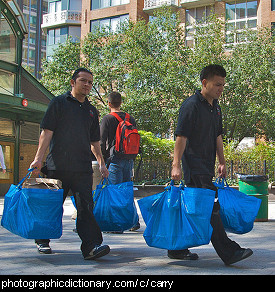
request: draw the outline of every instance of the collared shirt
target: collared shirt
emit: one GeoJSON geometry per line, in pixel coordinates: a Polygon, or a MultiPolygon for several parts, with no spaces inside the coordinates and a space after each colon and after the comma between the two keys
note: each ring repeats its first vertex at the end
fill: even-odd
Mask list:
{"type": "Polygon", "coordinates": [[[216,153],[217,137],[222,134],[222,120],[221,109],[216,100],[213,101],[213,106],[211,106],[205,98],[201,94],[198,89],[195,94],[185,100],[181,106],[179,113],[178,122],[175,134],[178,136],[183,136],[187,137],[186,147],[182,158],[182,162],[184,173],[185,182],[190,184],[190,176],[193,174],[209,175],[213,177],[215,174],[215,165],[216,153]]]}
{"type": "Polygon", "coordinates": [[[98,115],[95,107],[91,105],[87,98],[82,103],[72,96],[70,92],[56,97],[51,101],[43,119],[41,123],[41,128],[53,131],[53,136],[50,145],[49,153],[46,161],[48,170],[74,171],[77,172],[84,171],[82,172],[92,171],[91,160],[91,142],[95,142],[100,140],[100,132],[98,115]]]}

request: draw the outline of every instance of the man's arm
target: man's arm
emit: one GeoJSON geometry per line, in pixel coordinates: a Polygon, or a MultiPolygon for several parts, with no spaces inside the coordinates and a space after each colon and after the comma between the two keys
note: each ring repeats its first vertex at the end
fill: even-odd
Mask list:
{"type": "Polygon", "coordinates": [[[99,164],[99,169],[101,173],[104,178],[108,177],[109,173],[107,168],[106,168],[104,159],[103,158],[101,150],[100,143],[101,142],[97,141],[95,142],[91,142],[91,150],[95,156],[99,164]]]}
{"type": "Polygon", "coordinates": [[[174,180],[181,180],[182,176],[182,172],[181,165],[180,163],[186,146],[187,137],[183,136],[177,136],[175,145],[174,150],[174,156],[172,165],[171,178],[174,180]]]}
{"type": "Polygon", "coordinates": [[[39,141],[38,149],[35,156],[34,161],[31,163],[30,168],[36,168],[38,169],[33,171],[34,175],[38,175],[41,169],[44,156],[49,145],[53,135],[53,131],[47,129],[43,129],[40,136],[39,141]]]}
{"type": "Polygon", "coordinates": [[[217,138],[217,151],[216,151],[219,163],[218,169],[218,173],[219,177],[223,177],[225,178],[227,174],[226,167],[226,163],[223,150],[223,144],[222,135],[219,135],[217,138]]]}

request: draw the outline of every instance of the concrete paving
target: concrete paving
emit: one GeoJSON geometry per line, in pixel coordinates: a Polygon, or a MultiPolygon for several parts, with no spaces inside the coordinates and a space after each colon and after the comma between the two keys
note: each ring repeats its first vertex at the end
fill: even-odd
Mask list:
{"type": "MultiPolygon", "coordinates": [[[[0,275],[228,275],[275,274],[275,201],[269,201],[269,222],[255,222],[253,231],[245,235],[228,234],[243,247],[250,247],[254,252],[253,256],[231,266],[225,266],[215,252],[211,244],[190,249],[194,252],[198,253],[200,258],[196,261],[173,260],[168,258],[166,250],[148,247],[143,238],[143,233],[145,229],[145,225],[140,214],[141,228],[135,232],[128,231],[123,234],[104,234],[104,243],[110,246],[111,252],[106,256],[94,261],[84,261],[80,252],[80,240],[77,234],[72,231],[76,223],[70,219],[74,209],[70,199],[66,199],[64,205],[63,228],[63,234],[60,239],[51,241],[51,247],[54,253],[49,255],[39,254],[33,240],[24,239],[11,233],[0,226],[0,275]]],[[[2,214],[4,198],[0,198],[0,218],[2,214]]]]}

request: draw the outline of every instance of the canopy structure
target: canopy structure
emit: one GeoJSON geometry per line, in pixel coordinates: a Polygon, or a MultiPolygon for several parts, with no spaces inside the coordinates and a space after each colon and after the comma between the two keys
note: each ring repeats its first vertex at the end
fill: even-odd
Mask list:
{"type": "Polygon", "coordinates": [[[17,182],[24,172],[24,168],[35,153],[26,153],[25,148],[29,150],[32,147],[23,147],[28,144],[37,147],[40,132],[39,125],[50,101],[54,96],[33,76],[21,66],[22,62],[22,42],[26,34],[28,33],[23,14],[15,0],[0,0],[0,144],[2,147],[5,161],[8,166],[5,174],[0,172],[0,195],[1,193],[1,184],[5,184],[17,182]]]}

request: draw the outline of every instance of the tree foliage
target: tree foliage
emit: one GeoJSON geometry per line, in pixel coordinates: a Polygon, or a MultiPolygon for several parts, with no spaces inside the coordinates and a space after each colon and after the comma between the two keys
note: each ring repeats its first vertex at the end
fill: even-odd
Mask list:
{"type": "Polygon", "coordinates": [[[69,38],[64,44],[60,44],[58,48],[54,52],[53,57],[49,60],[44,60],[42,64],[42,70],[41,74],[42,76],[41,81],[44,86],[54,94],[57,95],[61,94],[71,89],[70,82],[71,77],[75,69],[80,66],[80,43],[74,42],[69,38]]]}
{"type": "Polygon", "coordinates": [[[60,94],[69,88],[69,81],[71,74],[79,64],[90,69],[94,75],[94,90],[91,95],[93,101],[103,114],[107,113],[106,98],[109,92],[113,90],[120,91],[124,97],[123,108],[135,117],[139,128],[157,134],[163,135],[175,127],[179,108],[184,99],[193,93],[195,89],[200,88],[199,75],[202,68],[211,63],[223,64],[227,71],[227,83],[220,101],[223,113],[224,127],[225,136],[231,140],[235,139],[240,140],[246,136],[264,135],[269,139],[274,139],[275,120],[274,83],[274,41],[270,30],[260,28],[256,31],[243,31],[245,42],[236,44],[231,47],[225,46],[225,23],[214,15],[210,16],[206,22],[196,24],[194,28],[194,46],[191,50],[185,44],[185,33],[181,27],[178,16],[166,7],[156,11],[154,19],[147,23],[142,20],[122,25],[116,33],[107,28],[95,30],[87,35],[80,45],[69,41],[59,47],[55,52],[52,60],[44,63],[42,74],[42,83],[55,94],[60,94]]]}

